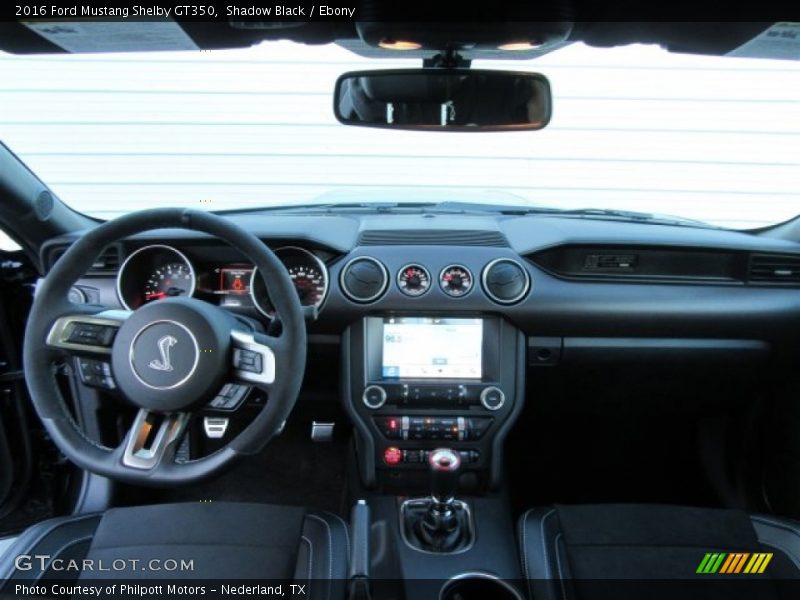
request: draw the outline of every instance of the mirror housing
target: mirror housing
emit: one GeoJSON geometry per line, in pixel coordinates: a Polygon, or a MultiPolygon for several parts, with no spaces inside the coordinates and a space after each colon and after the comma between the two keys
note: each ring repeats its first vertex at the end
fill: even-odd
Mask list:
{"type": "Polygon", "coordinates": [[[509,71],[428,68],[361,71],[345,73],[337,79],[334,91],[334,113],[338,121],[346,125],[418,130],[447,131],[509,131],[542,129],[550,121],[552,100],[549,82],[543,75],[536,73],[509,71]]]}

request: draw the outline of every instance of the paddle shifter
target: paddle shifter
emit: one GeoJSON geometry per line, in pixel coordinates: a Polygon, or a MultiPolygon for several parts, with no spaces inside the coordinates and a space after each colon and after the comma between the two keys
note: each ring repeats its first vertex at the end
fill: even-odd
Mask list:
{"type": "Polygon", "coordinates": [[[446,553],[460,551],[472,542],[472,531],[467,505],[455,499],[461,462],[458,452],[448,448],[441,448],[431,451],[428,457],[431,481],[431,494],[429,498],[408,501],[403,506],[403,525],[407,540],[413,546],[426,551],[446,553]]]}

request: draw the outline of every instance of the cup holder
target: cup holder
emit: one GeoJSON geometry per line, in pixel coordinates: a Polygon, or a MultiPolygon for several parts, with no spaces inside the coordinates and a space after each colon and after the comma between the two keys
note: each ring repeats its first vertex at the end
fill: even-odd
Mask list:
{"type": "Polygon", "coordinates": [[[491,574],[474,572],[476,573],[465,573],[449,579],[442,587],[439,595],[440,600],[484,600],[488,598],[495,600],[523,600],[523,596],[511,585],[491,574]]]}

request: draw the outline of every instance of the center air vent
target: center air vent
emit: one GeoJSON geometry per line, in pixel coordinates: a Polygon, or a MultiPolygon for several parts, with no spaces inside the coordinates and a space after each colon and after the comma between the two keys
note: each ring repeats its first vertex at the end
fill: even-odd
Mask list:
{"type": "Polygon", "coordinates": [[[748,277],[749,282],[761,284],[784,285],[800,286],[800,255],[764,254],[752,254],[750,258],[748,277]]]}
{"type": "Polygon", "coordinates": [[[517,261],[510,259],[496,259],[488,264],[483,270],[482,279],[484,290],[491,299],[501,304],[512,304],[520,301],[528,292],[531,283],[527,270],[517,261]]]}
{"type": "Polygon", "coordinates": [[[503,235],[497,231],[485,230],[372,230],[363,232],[360,236],[358,241],[359,245],[367,246],[372,245],[438,245],[508,247],[508,243],[503,235]]]}
{"type": "Polygon", "coordinates": [[[389,281],[389,276],[386,267],[374,257],[356,257],[345,265],[340,276],[340,286],[347,297],[356,302],[365,303],[375,301],[386,291],[389,281]]]}

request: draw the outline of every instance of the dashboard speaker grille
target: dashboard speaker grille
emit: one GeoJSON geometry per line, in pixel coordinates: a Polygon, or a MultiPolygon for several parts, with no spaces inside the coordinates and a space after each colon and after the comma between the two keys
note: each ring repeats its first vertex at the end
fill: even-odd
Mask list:
{"type": "Polygon", "coordinates": [[[444,245],[469,246],[508,247],[508,242],[500,232],[483,230],[372,230],[363,232],[359,237],[358,243],[363,246],[382,245],[444,245]]]}

